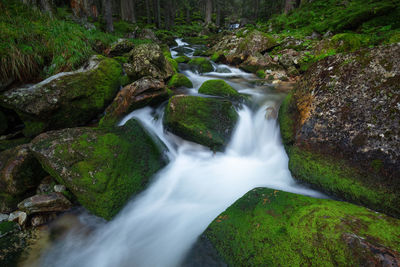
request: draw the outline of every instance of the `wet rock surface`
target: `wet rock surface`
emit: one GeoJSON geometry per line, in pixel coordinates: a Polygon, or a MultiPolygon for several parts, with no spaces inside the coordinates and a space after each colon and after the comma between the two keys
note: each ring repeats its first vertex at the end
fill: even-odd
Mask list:
{"type": "Polygon", "coordinates": [[[29,215],[37,213],[52,212],[59,212],[69,210],[72,206],[71,202],[61,193],[53,192],[53,193],[37,195],[28,198],[24,200],[18,204],[18,209],[25,212],[29,215]]]}
{"type": "Polygon", "coordinates": [[[107,124],[107,125],[114,124],[125,115],[134,110],[143,107],[147,105],[155,105],[160,103],[168,98],[167,90],[165,84],[162,80],[156,79],[149,77],[144,77],[126,86],[117,94],[110,106],[105,110],[106,114],[102,121],[102,125],[107,124]]]}
{"type": "Polygon", "coordinates": [[[396,216],[400,216],[400,197],[399,193],[400,185],[400,134],[399,130],[400,102],[400,58],[392,55],[400,55],[400,44],[370,49],[365,49],[354,53],[331,56],[312,66],[301,80],[293,93],[289,95],[281,109],[281,126],[283,139],[289,149],[289,167],[295,177],[353,202],[360,203],[396,216]],[[306,164],[306,158],[315,165],[306,164]]]}
{"type": "Polygon", "coordinates": [[[0,212],[11,212],[16,208],[16,204],[23,199],[27,192],[35,189],[39,184],[41,180],[46,174],[30,150],[28,145],[24,145],[4,151],[0,153],[0,198],[1,202],[0,207],[0,212]]]}
{"type": "Polygon", "coordinates": [[[82,205],[96,215],[110,219],[117,213],[132,196],[145,188],[152,176],[156,172],[166,164],[166,159],[163,154],[165,149],[158,140],[149,135],[145,129],[135,120],[129,120],[124,127],[108,128],[75,128],[45,133],[32,140],[32,150],[46,170],[60,183],[66,186],[82,205]]]}

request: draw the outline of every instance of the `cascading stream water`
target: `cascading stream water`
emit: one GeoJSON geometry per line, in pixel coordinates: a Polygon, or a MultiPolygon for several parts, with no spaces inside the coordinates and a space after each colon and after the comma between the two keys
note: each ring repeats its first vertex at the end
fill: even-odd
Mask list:
{"type": "MultiPolygon", "coordinates": [[[[166,266],[178,266],[199,236],[214,218],[247,192],[256,187],[267,187],[317,197],[325,197],[324,195],[301,185],[294,181],[288,169],[288,159],[280,140],[280,133],[275,119],[266,119],[267,109],[276,111],[282,95],[274,92],[266,87],[258,87],[250,88],[251,84],[245,79],[251,79],[253,76],[228,66],[218,65],[218,68],[228,69],[229,73],[212,72],[202,76],[190,71],[184,72],[193,82],[195,89],[188,90],[188,94],[195,94],[203,81],[217,77],[223,78],[242,93],[251,94],[254,107],[243,106],[239,111],[239,121],[231,141],[224,153],[213,153],[205,147],[186,141],[164,131],[161,120],[163,113],[163,108],[153,109],[149,107],[135,111],[126,117],[121,124],[134,117],[141,121],[148,129],[165,143],[169,150],[170,163],[154,177],[151,185],[133,200],[110,222],[101,225],[89,235],[78,232],[71,232],[60,242],[54,245],[42,259],[42,266],[65,266],[69,267],[84,266],[88,267],[135,266],[145,267],[166,266]]],[[[180,46],[188,45],[179,41],[180,46]]]]}

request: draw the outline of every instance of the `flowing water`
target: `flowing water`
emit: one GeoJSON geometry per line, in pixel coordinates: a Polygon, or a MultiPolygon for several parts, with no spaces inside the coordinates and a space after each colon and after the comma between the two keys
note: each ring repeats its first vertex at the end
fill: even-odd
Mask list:
{"type": "MultiPolygon", "coordinates": [[[[125,266],[155,267],[160,266],[178,266],[197,239],[214,218],[247,192],[256,187],[267,187],[317,197],[325,196],[301,185],[294,181],[288,169],[288,158],[281,143],[279,130],[275,115],[284,94],[278,93],[270,86],[258,86],[254,84],[255,76],[225,65],[215,65],[216,71],[202,75],[197,74],[189,70],[183,71],[194,83],[194,89],[186,90],[187,94],[196,95],[201,84],[208,79],[223,78],[240,92],[251,95],[252,105],[238,107],[239,120],[231,140],[225,152],[214,153],[204,147],[181,139],[165,131],[162,124],[163,108],[153,109],[149,107],[135,111],[121,121],[121,125],[131,118],[137,118],[155,135],[163,141],[169,150],[170,163],[154,177],[148,188],[133,200],[110,222],[97,224],[94,231],[89,234],[85,231],[72,231],[61,241],[56,244],[43,256],[41,265],[46,266],[90,267],[125,266]]],[[[179,48],[190,46],[178,39],[179,48]]]]}

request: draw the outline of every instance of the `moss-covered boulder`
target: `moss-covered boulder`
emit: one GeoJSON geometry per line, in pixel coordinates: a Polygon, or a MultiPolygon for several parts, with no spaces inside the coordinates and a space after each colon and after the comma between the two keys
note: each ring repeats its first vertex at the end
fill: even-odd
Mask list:
{"type": "Polygon", "coordinates": [[[258,188],[249,192],[216,218],[209,226],[204,234],[229,266],[385,266],[385,263],[396,267],[400,262],[400,221],[391,217],[348,203],[324,199],[316,199],[300,195],[264,188],[258,188]]]}
{"type": "Polygon", "coordinates": [[[150,77],[144,77],[131,84],[124,87],[117,95],[114,99],[110,106],[106,109],[106,113],[103,119],[101,120],[100,125],[105,126],[112,126],[116,124],[123,116],[136,109],[141,108],[147,105],[155,105],[160,103],[168,99],[168,93],[165,84],[162,80],[155,79],[150,77]]]}
{"type": "Polygon", "coordinates": [[[0,140],[0,152],[6,150],[16,147],[20,145],[29,143],[31,139],[30,138],[20,137],[21,138],[10,139],[0,140]]]}
{"type": "Polygon", "coordinates": [[[198,71],[200,73],[210,72],[214,69],[210,61],[207,59],[203,57],[194,57],[196,58],[192,58],[188,63],[190,67],[194,70],[198,71]]]}
{"type": "Polygon", "coordinates": [[[230,101],[213,98],[206,98],[194,96],[173,96],[167,105],[164,117],[164,125],[167,130],[183,138],[203,145],[209,147],[214,150],[222,150],[228,143],[239,115],[238,114],[230,101]]]}
{"type": "Polygon", "coordinates": [[[217,96],[228,98],[232,100],[240,100],[241,97],[239,93],[233,88],[223,80],[219,79],[214,79],[216,80],[209,80],[204,82],[199,89],[198,92],[202,94],[217,96]]]}
{"type": "Polygon", "coordinates": [[[178,73],[171,77],[171,78],[168,83],[168,86],[171,88],[185,87],[189,88],[193,88],[193,84],[192,83],[184,74],[178,73]]]}
{"type": "Polygon", "coordinates": [[[400,44],[361,50],[355,53],[337,55],[329,57],[313,65],[306,73],[296,88],[286,99],[281,106],[279,118],[282,137],[289,156],[289,167],[294,177],[351,202],[364,205],[370,208],[398,217],[400,216],[400,141],[399,123],[400,111],[398,104],[400,97],[400,60],[392,55],[400,54],[400,44]]]}
{"type": "Polygon", "coordinates": [[[218,55],[224,56],[219,59],[233,65],[238,65],[247,59],[247,57],[252,55],[263,54],[268,50],[272,48],[277,45],[277,41],[271,36],[265,33],[255,30],[245,30],[240,31],[235,34],[230,35],[226,35],[217,43],[210,49],[210,53],[216,56],[212,58],[218,61],[218,55]]]}
{"type": "Polygon", "coordinates": [[[122,75],[122,67],[118,62],[112,59],[94,55],[83,69],[75,72],[58,74],[38,84],[29,87],[12,89],[0,95],[0,106],[14,110],[25,124],[24,135],[28,137],[34,136],[46,130],[57,129],[82,125],[96,118],[107,106],[115,96],[119,89],[120,85],[120,79],[122,75]]]}
{"type": "Polygon", "coordinates": [[[180,56],[176,58],[175,57],[175,61],[178,63],[188,63],[190,60],[190,58],[186,56],[180,56]]]}
{"type": "Polygon", "coordinates": [[[34,190],[39,184],[41,180],[46,174],[45,172],[30,150],[28,145],[23,145],[4,151],[0,153],[0,213],[5,212],[10,212],[16,209],[18,203],[25,198],[27,193],[34,190]]]}
{"type": "Polygon", "coordinates": [[[131,79],[136,80],[146,76],[149,76],[156,79],[167,79],[174,74],[174,68],[168,59],[170,57],[166,57],[163,52],[159,45],[155,44],[141,44],[132,49],[129,54],[128,63],[124,63],[124,68],[127,74],[131,79]]]}
{"type": "Polygon", "coordinates": [[[45,133],[35,138],[32,142],[32,150],[43,166],[58,182],[65,185],[76,197],[81,204],[94,214],[110,220],[125,204],[133,195],[144,189],[153,175],[167,163],[163,153],[164,149],[159,140],[154,138],[135,120],[129,120],[124,127],[110,128],[75,128],[45,133]]]}

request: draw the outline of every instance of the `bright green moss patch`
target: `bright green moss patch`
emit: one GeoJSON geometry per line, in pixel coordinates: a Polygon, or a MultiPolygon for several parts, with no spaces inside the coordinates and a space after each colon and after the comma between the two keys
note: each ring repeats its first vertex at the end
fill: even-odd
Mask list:
{"type": "Polygon", "coordinates": [[[324,199],[316,199],[304,196],[263,188],[258,188],[249,192],[216,218],[206,230],[205,234],[229,266],[359,266],[374,257],[379,258],[380,254],[373,247],[384,247],[391,252],[400,250],[400,221],[352,204],[324,199]]]}
{"type": "Polygon", "coordinates": [[[178,64],[174,59],[167,57],[166,59],[170,62],[173,67],[175,73],[177,73],[179,70],[178,64]]]}
{"type": "Polygon", "coordinates": [[[219,79],[215,79],[217,80],[209,80],[203,83],[199,89],[198,92],[202,94],[225,97],[234,100],[238,100],[241,98],[239,93],[233,88],[223,80],[219,79]]]}
{"type": "Polygon", "coordinates": [[[265,79],[266,75],[266,74],[264,70],[258,70],[256,73],[257,77],[263,79],[265,79]]]}
{"type": "Polygon", "coordinates": [[[192,58],[188,63],[189,65],[201,73],[209,72],[213,71],[213,67],[209,60],[205,58],[201,57],[195,57],[197,58],[192,58]]]}
{"type": "Polygon", "coordinates": [[[188,88],[192,88],[193,86],[192,82],[183,74],[178,73],[178,74],[173,75],[168,83],[168,86],[172,88],[176,88],[181,87],[183,86],[188,88]]]}
{"type": "Polygon", "coordinates": [[[295,136],[294,135],[294,122],[291,116],[295,115],[295,106],[293,102],[293,94],[291,91],[285,98],[280,107],[278,119],[283,143],[285,146],[293,144],[295,136]]]}
{"type": "Polygon", "coordinates": [[[106,219],[112,219],[132,196],[144,189],[153,175],[167,163],[163,155],[164,148],[158,140],[152,138],[142,126],[136,120],[130,120],[124,127],[105,129],[75,128],[56,132],[44,139],[34,139],[32,149],[46,170],[61,183],[65,185],[77,198],[80,203],[93,213],[106,219]],[[67,142],[63,141],[67,138],[67,142]],[[48,154],[50,150],[52,154],[48,154]]]}
{"type": "Polygon", "coordinates": [[[400,197],[398,193],[387,187],[374,181],[373,179],[368,177],[355,168],[352,168],[346,161],[332,157],[306,151],[297,147],[291,147],[288,152],[289,156],[289,168],[295,178],[313,185],[325,191],[345,199],[351,202],[367,206],[379,211],[396,216],[400,215],[400,197]]]}
{"type": "Polygon", "coordinates": [[[175,61],[178,63],[188,63],[190,60],[190,58],[186,56],[180,56],[176,58],[175,57],[175,61]]]}
{"type": "Polygon", "coordinates": [[[231,102],[224,100],[213,98],[205,98],[194,96],[175,96],[170,99],[165,111],[164,122],[166,129],[179,136],[186,139],[209,147],[214,150],[222,150],[228,143],[238,117],[238,115],[231,102]]]}

